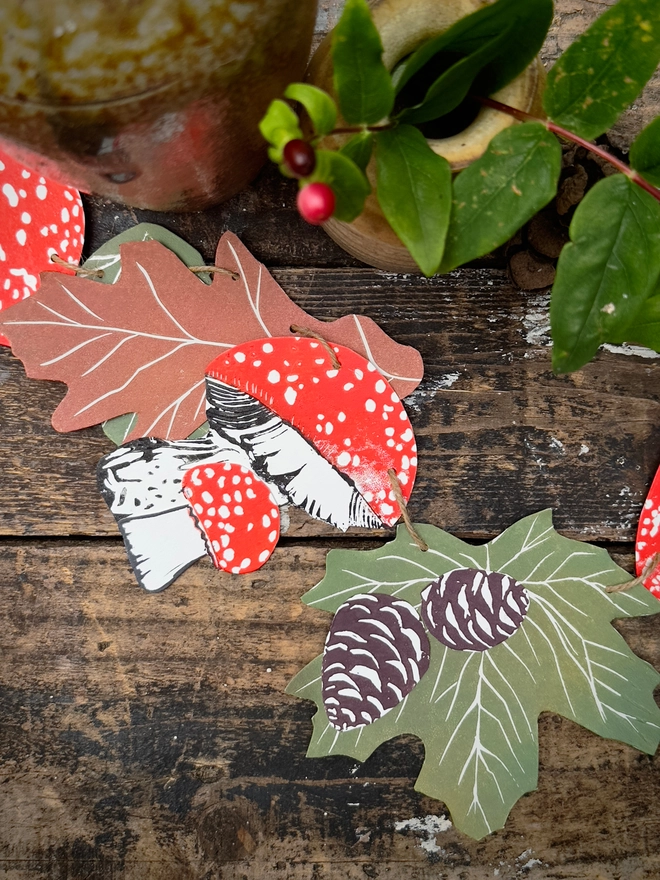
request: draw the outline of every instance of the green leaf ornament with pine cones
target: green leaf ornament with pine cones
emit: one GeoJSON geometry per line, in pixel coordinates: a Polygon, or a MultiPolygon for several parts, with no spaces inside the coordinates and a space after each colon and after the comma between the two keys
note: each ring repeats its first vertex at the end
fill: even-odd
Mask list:
{"type": "Polygon", "coordinates": [[[329,551],[326,577],[302,598],[307,605],[336,614],[323,654],[306,666],[288,686],[287,693],[317,702],[308,757],[342,754],[364,761],[384,742],[404,733],[418,736],[425,746],[425,760],[415,788],[446,803],[456,827],[476,840],[503,826],[517,799],[538,786],[538,715],[544,711],[556,712],[601,736],[623,742],[652,755],[660,742],[660,713],[652,695],[660,677],[651,666],[637,657],[610,623],[614,619],[657,614],[660,603],[640,585],[617,593],[606,588],[627,582],[629,575],[614,563],[604,549],[565,538],[554,530],[549,510],[522,519],[486,545],[472,546],[431,525],[414,526],[429,549],[423,552],[401,525],[395,540],[373,551],[329,551]],[[464,585],[450,596],[452,582],[464,585]],[[338,706],[343,713],[343,724],[337,721],[338,706]]]}

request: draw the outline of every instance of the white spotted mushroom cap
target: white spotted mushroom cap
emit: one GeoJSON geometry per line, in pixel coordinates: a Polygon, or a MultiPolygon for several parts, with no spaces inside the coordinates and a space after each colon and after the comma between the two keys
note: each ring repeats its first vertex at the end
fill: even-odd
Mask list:
{"type": "Polygon", "coordinates": [[[248,468],[231,462],[210,464],[194,467],[185,472],[182,481],[183,492],[190,505],[190,511],[204,537],[208,552],[216,568],[235,574],[243,574],[257,570],[266,562],[272,553],[280,535],[280,513],[268,487],[248,468]]]}
{"type": "MultiPolygon", "coordinates": [[[[660,468],[656,474],[641,512],[636,537],[636,574],[641,576],[647,564],[656,553],[660,552],[660,468]]],[[[645,577],[644,586],[652,592],[656,597],[660,599],[660,572],[657,568],[645,577]]]]}
{"type": "MultiPolygon", "coordinates": [[[[39,285],[39,272],[56,269],[51,259],[52,253],[77,266],[81,254],[84,237],[84,215],[80,195],[76,190],[46,179],[37,172],[27,168],[0,150],[0,310],[21,301],[36,291],[39,285]]],[[[7,344],[3,336],[0,342],[7,344]]]]}
{"type": "Polygon", "coordinates": [[[385,524],[394,525],[400,517],[400,510],[389,481],[388,469],[394,468],[406,502],[412,492],[417,466],[417,447],[409,418],[397,394],[370,361],[344,346],[331,344],[341,366],[334,369],[328,350],[317,340],[290,336],[257,340],[237,346],[214,360],[206,370],[207,375],[254,397],[296,428],[334,467],[350,479],[373,511],[385,524]]]}

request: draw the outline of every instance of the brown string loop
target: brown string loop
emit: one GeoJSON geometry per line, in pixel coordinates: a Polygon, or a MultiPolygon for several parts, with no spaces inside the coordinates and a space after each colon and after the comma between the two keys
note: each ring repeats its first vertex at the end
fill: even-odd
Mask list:
{"type": "Polygon", "coordinates": [[[337,357],[336,353],[325,339],[321,336],[301,326],[292,324],[290,327],[290,331],[296,335],[314,339],[320,343],[329,355],[334,369],[338,370],[341,368],[341,364],[337,357]]]}
{"type": "Polygon", "coordinates": [[[104,278],[104,271],[101,269],[90,269],[70,263],[61,258],[57,253],[52,253],[50,259],[54,264],[64,267],[73,271],[76,276],[86,278],[104,278]]]}
{"type": "Polygon", "coordinates": [[[239,280],[240,276],[237,272],[222,267],[212,266],[197,266],[193,267],[189,267],[190,271],[196,274],[224,274],[230,276],[235,281],[239,280]]]}
{"type": "Polygon", "coordinates": [[[421,551],[425,552],[429,550],[429,546],[416,531],[408,512],[401,485],[394,469],[390,468],[387,473],[395,496],[400,509],[406,527],[411,537],[421,551]]]}
{"type": "Polygon", "coordinates": [[[606,593],[616,593],[626,591],[644,582],[649,576],[653,576],[660,567],[660,552],[657,552],[647,560],[641,573],[638,577],[620,584],[606,587],[606,593]]]}

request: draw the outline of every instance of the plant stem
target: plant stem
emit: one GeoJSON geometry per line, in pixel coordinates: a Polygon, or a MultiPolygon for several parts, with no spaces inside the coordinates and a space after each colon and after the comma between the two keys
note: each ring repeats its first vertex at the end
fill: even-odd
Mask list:
{"type": "Polygon", "coordinates": [[[601,147],[586,140],[549,120],[540,118],[534,115],[502,103],[490,98],[476,97],[477,101],[483,105],[504,113],[520,121],[530,121],[542,124],[550,131],[562,138],[583,147],[593,154],[602,158],[626,176],[660,202],[660,190],[648,182],[633,169],[601,147]]]}
{"type": "Polygon", "coordinates": [[[372,132],[376,132],[394,129],[394,124],[388,123],[383,125],[365,126],[353,127],[335,128],[329,133],[330,135],[341,134],[361,133],[365,131],[372,132]]]}

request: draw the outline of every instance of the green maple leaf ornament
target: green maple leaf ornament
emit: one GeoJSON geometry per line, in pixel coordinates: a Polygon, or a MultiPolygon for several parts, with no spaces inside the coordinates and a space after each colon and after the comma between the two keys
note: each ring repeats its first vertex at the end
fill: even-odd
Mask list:
{"type": "Polygon", "coordinates": [[[605,587],[624,583],[629,577],[603,549],[562,537],[553,528],[551,511],[543,511],[519,521],[485,546],[472,546],[431,525],[414,526],[430,548],[423,553],[401,525],[395,540],[374,551],[329,551],[326,577],[303,597],[305,604],[337,614],[326,643],[325,655],[315,659],[292,680],[286,692],[317,702],[308,757],[345,754],[363,762],[382,743],[401,734],[413,734],[423,741],[426,756],[415,789],[445,802],[457,827],[476,840],[503,826],[515,801],[538,785],[538,715],[545,710],[558,713],[604,737],[621,741],[652,755],[660,742],[660,713],[652,695],[660,677],[650,665],[635,656],[611,624],[612,619],[658,614],[660,603],[640,585],[621,593],[607,593],[605,587]],[[390,633],[397,627],[406,635],[395,651],[390,633]],[[450,595],[453,581],[464,586],[450,595]]]}

